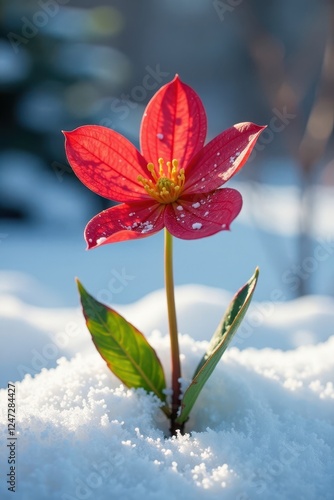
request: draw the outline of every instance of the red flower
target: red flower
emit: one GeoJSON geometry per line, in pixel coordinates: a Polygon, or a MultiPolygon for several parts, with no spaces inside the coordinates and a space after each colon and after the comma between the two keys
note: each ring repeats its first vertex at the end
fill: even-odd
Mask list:
{"type": "Polygon", "coordinates": [[[220,231],[229,229],[230,224],[241,210],[242,198],[239,192],[234,189],[220,187],[243,167],[264,127],[249,123],[240,123],[223,132],[204,146],[207,127],[206,113],[199,96],[176,76],[173,81],[165,85],[153,96],[144,113],[140,133],[141,153],[125,138],[118,133],[102,126],[82,126],[71,132],[65,132],[67,158],[77,176],[86,186],[99,195],[123,203],[103,211],[92,219],[86,226],[85,237],[89,248],[120,241],[147,237],[166,227],[171,234],[181,239],[196,239],[212,235],[220,231]]]}

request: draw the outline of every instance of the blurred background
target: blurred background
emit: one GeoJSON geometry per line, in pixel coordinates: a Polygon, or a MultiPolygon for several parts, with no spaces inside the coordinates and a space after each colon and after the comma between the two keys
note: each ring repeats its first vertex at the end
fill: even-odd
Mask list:
{"type": "Polygon", "coordinates": [[[257,264],[262,268],[257,294],[258,300],[284,300],[310,293],[334,295],[334,190],[333,122],[334,118],[334,2],[309,0],[270,2],[263,0],[159,0],[126,1],[42,0],[0,0],[0,90],[1,94],[0,177],[0,265],[3,273],[17,290],[44,286],[39,299],[50,305],[76,305],[77,299],[73,277],[78,274],[92,293],[108,302],[129,302],[163,286],[162,259],[162,235],[139,241],[110,246],[86,252],[82,233],[87,220],[111,203],[88,191],[73,174],[66,160],[61,130],[69,130],[84,124],[100,124],[117,130],[137,145],[141,117],[146,104],[158,88],[172,79],[176,73],[200,95],[208,114],[208,140],[237,122],[248,121],[267,125],[250,160],[231,185],[238,187],[244,198],[244,209],[230,232],[195,242],[177,241],[175,247],[175,284],[200,283],[235,291],[252,273],[257,264]],[[116,277],[117,286],[110,285],[116,277]]]}

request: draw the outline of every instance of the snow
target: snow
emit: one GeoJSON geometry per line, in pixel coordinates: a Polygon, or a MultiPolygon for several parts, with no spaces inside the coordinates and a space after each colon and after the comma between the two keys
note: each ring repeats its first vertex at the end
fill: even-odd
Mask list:
{"type": "MultiPolygon", "coordinates": [[[[113,494],[120,498],[198,498],[219,499],[223,493],[227,499],[244,498],[328,498],[332,498],[333,443],[334,367],[334,338],[331,334],[334,317],[334,300],[327,297],[309,297],[286,303],[254,303],[233,347],[228,349],[202,393],[187,424],[188,434],[177,439],[165,438],[169,428],[154,396],[124,388],[110,372],[94,348],[77,309],[51,311],[26,305],[8,292],[2,296],[1,319],[11,319],[11,342],[6,338],[1,347],[8,360],[1,368],[1,384],[22,379],[19,369],[23,365],[32,373],[17,383],[17,422],[19,450],[17,499],[94,498],[107,499],[113,494]]],[[[184,378],[187,383],[207,344],[203,334],[212,330],[230,297],[228,293],[214,288],[188,285],[177,289],[177,305],[181,329],[180,343],[184,378]]],[[[145,332],[160,357],[169,379],[169,346],[162,289],[136,303],[117,308],[145,332]]],[[[1,390],[1,433],[6,434],[6,390],[1,390]]],[[[0,484],[1,498],[9,498],[3,480],[0,484]]]]}
{"type": "MultiPolygon", "coordinates": [[[[1,499],[14,498],[7,488],[7,384],[14,381],[16,388],[17,453],[17,500],[132,499],[225,499],[237,500],[302,498],[308,500],[333,498],[334,442],[334,298],[327,292],[333,276],[333,227],[331,219],[333,194],[329,189],[313,193],[317,200],[315,216],[318,223],[312,225],[313,248],[307,265],[298,271],[286,260],[278,270],[256,240],[266,241],[270,248],[287,249],[290,256],[295,240],[298,207],[296,190],[239,184],[244,200],[244,209],[230,232],[194,242],[175,241],[175,264],[176,298],[182,367],[182,386],[186,387],[233,293],[249,278],[258,263],[261,269],[259,284],[249,310],[234,340],[203,390],[186,425],[186,436],[168,438],[168,424],[156,399],[140,390],[128,390],[112,375],[94,347],[82,317],[73,280],[76,275],[97,299],[109,303],[145,334],[159,355],[170,384],[170,354],[162,269],[162,236],[86,251],[82,233],[87,213],[79,220],[83,200],[79,199],[73,218],[66,217],[67,232],[52,234],[46,230],[6,225],[0,226],[2,269],[0,273],[0,423],[1,499]],[[297,278],[300,271],[306,272],[314,291],[323,290],[321,294],[291,299],[292,283],[285,287],[282,272],[297,278]]],[[[63,215],[51,212],[52,222],[60,227],[63,215]]],[[[38,196],[34,196],[37,211],[38,196]]]]}

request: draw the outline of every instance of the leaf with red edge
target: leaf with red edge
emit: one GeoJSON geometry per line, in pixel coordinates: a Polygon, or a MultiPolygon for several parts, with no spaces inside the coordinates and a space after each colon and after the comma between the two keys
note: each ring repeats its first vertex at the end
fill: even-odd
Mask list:
{"type": "Polygon", "coordinates": [[[210,193],[183,196],[175,204],[166,206],[165,217],[165,223],[166,227],[170,233],[179,238],[188,240],[197,239],[210,236],[224,230],[228,230],[232,221],[236,218],[240,211],[242,206],[242,199],[241,195],[237,190],[229,188],[222,188],[210,193]]]}
{"type": "Polygon", "coordinates": [[[164,225],[164,217],[163,219],[164,206],[152,200],[147,202],[127,204],[121,204],[105,210],[92,218],[88,223],[85,229],[85,238],[89,249],[106,244],[129,240],[144,238],[150,236],[163,229],[164,225]]]}
{"type": "Polygon", "coordinates": [[[136,148],[124,137],[118,133],[105,127],[92,125],[80,127],[70,132],[64,132],[65,138],[65,149],[68,160],[73,170],[77,176],[87,187],[100,196],[117,201],[138,201],[151,199],[137,179],[138,175],[147,176],[147,163],[136,148]]]}
{"type": "MultiPolygon", "coordinates": [[[[95,300],[84,288],[81,283],[77,280],[82,306],[88,329],[92,335],[92,339],[98,351],[112,372],[129,388],[142,388],[148,392],[153,392],[164,404],[166,400],[165,391],[166,386],[163,368],[155,351],[139,331],[114,310],[95,300]]],[[[165,405],[161,408],[166,414],[170,414],[169,408],[165,405]]]]}
{"type": "Polygon", "coordinates": [[[208,143],[193,159],[186,169],[186,179],[184,193],[188,194],[195,193],[202,189],[206,192],[212,191],[220,187],[234,175],[244,166],[252,151],[260,134],[267,127],[258,125],[251,123],[239,123],[223,132],[208,143]],[[205,182],[201,184],[201,178],[205,178],[205,182]]]}
{"type": "Polygon", "coordinates": [[[177,75],[172,81],[161,88],[153,97],[146,107],[142,121],[140,134],[141,152],[147,160],[155,164],[161,156],[166,162],[176,158],[183,168],[203,146],[206,138],[207,124],[206,114],[201,100],[194,90],[179,79],[177,75]]]}

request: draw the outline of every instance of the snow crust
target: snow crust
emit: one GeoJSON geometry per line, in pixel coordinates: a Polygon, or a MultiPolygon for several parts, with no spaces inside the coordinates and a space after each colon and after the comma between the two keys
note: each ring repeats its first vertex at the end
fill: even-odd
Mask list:
{"type": "MultiPolygon", "coordinates": [[[[333,490],[334,400],[334,339],[333,332],[334,300],[327,297],[309,297],[285,303],[254,303],[245,320],[245,329],[227,351],[197,401],[186,429],[188,434],[168,439],[168,425],[156,399],[140,390],[128,390],[111,374],[93,346],[78,309],[48,309],[27,304],[14,295],[13,288],[3,286],[0,317],[8,326],[7,334],[1,337],[0,349],[4,354],[1,365],[0,420],[1,436],[7,436],[7,381],[16,381],[17,403],[18,455],[16,499],[121,499],[239,499],[331,499],[333,490]],[[9,337],[16,349],[9,351],[9,337]]],[[[187,285],[177,288],[177,304],[181,334],[180,339],[184,386],[188,383],[214,329],[230,298],[229,293],[209,287],[187,285]]],[[[123,314],[146,334],[159,355],[169,381],[169,350],[163,290],[153,293],[136,303],[116,307],[123,314]]],[[[5,499],[14,497],[0,477],[0,496],[5,499]]],[[[0,452],[4,471],[7,467],[5,445],[2,441],[0,452]]]]}

